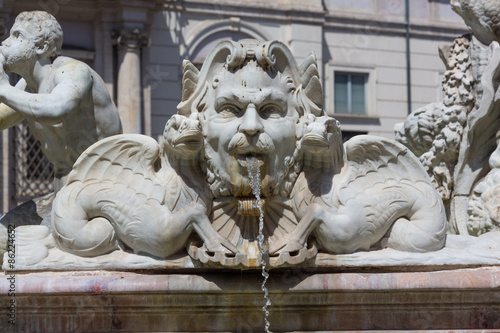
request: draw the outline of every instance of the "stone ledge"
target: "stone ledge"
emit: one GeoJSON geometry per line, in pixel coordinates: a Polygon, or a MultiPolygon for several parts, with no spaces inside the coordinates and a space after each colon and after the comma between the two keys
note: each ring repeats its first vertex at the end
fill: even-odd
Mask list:
{"type": "MultiPolygon", "coordinates": [[[[311,254],[304,253],[293,257],[285,255],[271,258],[268,267],[273,269],[288,269],[288,267],[295,267],[297,262],[302,262],[300,266],[308,269],[332,271],[340,271],[348,269],[355,270],[370,268],[379,271],[430,271],[460,269],[490,266],[500,266],[500,231],[486,233],[478,237],[455,235],[448,235],[445,248],[434,252],[417,253],[400,251],[388,248],[376,251],[358,252],[351,254],[335,254],[319,253],[311,258],[311,254]]],[[[186,252],[177,254],[166,259],[160,259],[145,255],[139,255],[119,250],[108,254],[95,257],[81,257],[62,251],[56,247],[52,234],[46,226],[21,226],[15,229],[15,253],[5,252],[2,269],[6,272],[82,271],[105,270],[135,271],[139,270],[156,272],[160,271],[197,273],[208,269],[220,271],[221,263],[216,260],[217,254],[211,259],[206,256],[199,260],[192,259],[193,253],[189,256],[186,252]],[[10,262],[13,255],[15,263],[10,262]]],[[[236,270],[250,268],[248,263],[253,259],[238,258],[237,254],[234,261],[240,265],[223,265],[236,270]]],[[[254,257],[252,265],[257,269],[259,260],[254,257]]],[[[229,258],[226,263],[233,260],[229,258]]]]}
{"type": "MultiPolygon", "coordinates": [[[[144,274],[128,272],[55,272],[15,274],[15,297],[8,297],[10,274],[3,274],[0,280],[1,303],[0,332],[138,332],[159,331],[181,332],[231,331],[236,332],[262,331],[263,319],[261,311],[263,296],[260,287],[262,278],[258,272],[221,271],[201,274],[144,274]],[[14,298],[16,306],[16,326],[8,323],[8,303],[14,298]]],[[[272,271],[268,286],[273,304],[270,308],[271,329],[275,332],[333,330],[413,330],[488,329],[500,327],[500,267],[485,267],[483,268],[428,272],[413,272],[371,273],[366,271],[341,273],[313,272],[311,268],[272,271]]]]}

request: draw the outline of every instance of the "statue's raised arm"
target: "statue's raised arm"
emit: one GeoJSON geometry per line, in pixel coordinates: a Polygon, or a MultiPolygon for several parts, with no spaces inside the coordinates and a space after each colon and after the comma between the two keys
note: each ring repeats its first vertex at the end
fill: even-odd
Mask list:
{"type": "Polygon", "coordinates": [[[42,150],[55,169],[55,192],[59,190],[76,160],[85,149],[102,138],[122,133],[121,124],[117,110],[102,79],[86,64],[77,60],[61,56],[63,34],[60,25],[52,15],[42,11],[24,12],[18,15],[8,37],[0,47],[2,70],[0,74],[0,128],[2,130],[13,126],[26,118],[31,131],[41,143],[42,150]],[[16,87],[11,86],[5,72],[11,72],[19,75],[23,78],[16,87]]]}
{"type": "MultiPolygon", "coordinates": [[[[7,105],[1,102],[0,107],[0,131],[10,128],[22,122],[25,118],[23,114],[16,111],[7,105]]],[[[26,83],[23,78],[16,84],[15,88],[24,90],[26,87],[26,83]]],[[[5,71],[4,73],[3,66],[0,70],[1,71],[0,75],[2,76],[6,76],[5,71]]],[[[0,80],[4,81],[4,78],[2,77],[0,80]]]]}

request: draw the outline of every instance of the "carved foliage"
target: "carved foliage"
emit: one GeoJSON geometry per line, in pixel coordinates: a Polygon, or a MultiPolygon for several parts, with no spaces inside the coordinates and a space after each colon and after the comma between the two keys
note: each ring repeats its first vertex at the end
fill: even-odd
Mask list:
{"type": "Polygon", "coordinates": [[[405,122],[402,128],[397,131],[396,139],[410,148],[419,158],[430,176],[433,183],[440,193],[443,200],[448,200],[452,197],[454,168],[458,160],[459,150],[468,113],[473,109],[475,97],[475,82],[472,72],[470,49],[470,40],[466,37],[462,37],[455,40],[450,50],[448,59],[445,64],[447,68],[443,80],[444,102],[430,104],[412,113],[405,122]]]}
{"type": "Polygon", "coordinates": [[[468,216],[467,229],[470,234],[478,236],[487,232],[496,230],[500,230],[500,169],[494,169],[474,189],[468,203],[468,216]]]}

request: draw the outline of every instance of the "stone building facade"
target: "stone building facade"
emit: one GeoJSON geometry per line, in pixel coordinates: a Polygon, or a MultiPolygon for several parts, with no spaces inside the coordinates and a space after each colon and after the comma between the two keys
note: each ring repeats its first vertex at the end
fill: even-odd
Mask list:
{"type": "MultiPolygon", "coordinates": [[[[327,112],[339,120],[346,137],[363,133],[393,138],[393,126],[406,118],[409,111],[440,99],[440,80],[445,69],[438,55],[438,45],[451,43],[454,38],[466,32],[466,28],[460,17],[451,11],[449,1],[443,0],[257,0],[253,1],[233,0],[50,0],[24,1],[2,0],[0,4],[1,37],[5,39],[17,13],[27,10],[44,10],[53,14],[60,22],[64,32],[63,54],[85,61],[102,76],[117,105],[123,120],[125,132],[143,133],[157,138],[162,134],[165,123],[175,111],[181,95],[182,59],[188,59],[200,66],[207,52],[220,40],[227,39],[257,38],[263,40],[277,39],[286,43],[299,60],[303,59],[311,52],[315,52],[324,89],[324,106],[327,112]]],[[[36,142],[30,138],[26,126],[20,126],[0,133],[0,214],[31,197],[50,191],[50,165],[39,155],[36,142]]]]}

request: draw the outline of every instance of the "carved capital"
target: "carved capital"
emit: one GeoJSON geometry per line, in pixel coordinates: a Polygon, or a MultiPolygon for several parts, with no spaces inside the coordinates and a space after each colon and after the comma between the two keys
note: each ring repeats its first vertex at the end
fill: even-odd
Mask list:
{"type": "Polygon", "coordinates": [[[150,42],[149,36],[144,32],[138,29],[123,29],[118,32],[113,32],[112,35],[114,44],[120,47],[131,49],[138,49],[149,46],[150,42]]]}

